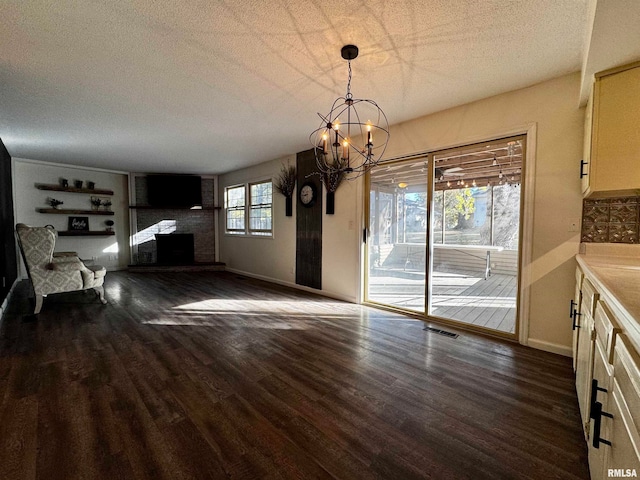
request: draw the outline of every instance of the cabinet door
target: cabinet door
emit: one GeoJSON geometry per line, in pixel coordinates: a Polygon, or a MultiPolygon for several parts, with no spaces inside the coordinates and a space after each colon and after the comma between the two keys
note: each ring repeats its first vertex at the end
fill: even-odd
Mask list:
{"type": "Polygon", "coordinates": [[[638,152],[640,148],[640,79],[640,65],[625,70],[602,74],[595,83],[593,113],[593,133],[590,164],[590,193],[599,192],[637,194],[640,190],[640,168],[638,168],[638,152]]]}
{"type": "Polygon", "coordinates": [[[576,369],[576,388],[585,438],[589,437],[589,428],[591,384],[593,369],[594,347],[594,326],[592,317],[585,311],[581,317],[582,323],[578,339],[576,369]]]}
{"type": "Polygon", "coordinates": [[[602,435],[609,435],[605,438],[611,442],[611,446],[601,445],[600,447],[605,449],[606,455],[606,469],[608,474],[610,469],[624,472],[628,477],[635,469],[635,476],[640,475],[640,360],[638,354],[623,336],[620,336],[615,346],[614,357],[614,372],[613,389],[609,409],[612,418],[608,421],[609,425],[602,435]]]}
{"type": "MultiPolygon", "coordinates": [[[[612,366],[608,361],[608,356],[602,344],[597,337],[595,344],[593,374],[594,383],[592,386],[597,388],[591,392],[591,401],[602,403],[602,410],[608,412],[610,402],[613,370],[612,366]]],[[[589,466],[592,480],[595,480],[607,478],[606,470],[605,466],[606,462],[606,445],[602,445],[598,448],[594,447],[592,442],[593,428],[591,428],[589,438],[589,466]]],[[[608,438],[608,430],[607,417],[602,417],[600,437],[604,438],[608,438]]]]}
{"type": "Polygon", "coordinates": [[[593,98],[593,90],[592,90],[586,107],[585,114],[584,136],[583,151],[583,158],[580,167],[580,173],[582,193],[586,195],[589,189],[591,176],[590,173],[592,140],[593,98]]]}
{"type": "Polygon", "coordinates": [[[576,284],[574,293],[574,297],[571,304],[570,314],[572,319],[573,337],[572,345],[573,357],[573,367],[575,373],[577,364],[577,354],[578,344],[581,328],[581,307],[582,297],[581,288],[584,275],[580,267],[576,267],[576,284]]]}

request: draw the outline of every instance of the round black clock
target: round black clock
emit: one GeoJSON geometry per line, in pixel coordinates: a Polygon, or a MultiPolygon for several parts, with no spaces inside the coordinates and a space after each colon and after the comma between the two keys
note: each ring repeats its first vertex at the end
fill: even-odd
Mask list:
{"type": "Polygon", "coordinates": [[[301,202],[304,207],[309,207],[313,206],[316,200],[317,194],[317,190],[315,184],[310,182],[306,182],[308,183],[303,184],[299,191],[299,198],[301,202]]]}

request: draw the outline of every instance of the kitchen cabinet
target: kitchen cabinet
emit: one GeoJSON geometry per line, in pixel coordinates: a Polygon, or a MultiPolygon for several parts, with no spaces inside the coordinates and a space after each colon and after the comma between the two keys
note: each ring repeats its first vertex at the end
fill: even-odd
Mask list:
{"type": "Polygon", "coordinates": [[[588,438],[589,452],[589,463],[592,480],[607,478],[605,469],[607,450],[601,447],[600,439],[608,437],[609,427],[606,421],[610,406],[614,370],[613,365],[613,349],[620,329],[603,301],[598,301],[594,318],[595,342],[593,374],[591,385],[590,412],[590,425],[588,438]],[[593,442],[597,434],[598,440],[593,442]]]}
{"type": "MultiPolygon", "coordinates": [[[[640,304],[637,293],[640,282],[640,259],[626,259],[618,265],[608,264],[600,258],[593,259],[591,265],[586,257],[578,256],[579,270],[583,273],[581,293],[582,297],[579,334],[576,352],[576,385],[581,416],[588,445],[589,468],[593,480],[610,478],[614,476],[623,477],[640,475],[640,353],[640,304]]],[[[576,282],[580,279],[577,271],[576,282]]]]}
{"type": "Polygon", "coordinates": [[[582,296],[580,322],[580,331],[577,344],[575,361],[576,365],[576,389],[581,416],[584,435],[588,438],[590,414],[591,388],[593,372],[595,341],[594,314],[596,302],[598,301],[598,294],[589,280],[585,278],[582,285],[582,296]]]}
{"type": "Polygon", "coordinates": [[[573,298],[570,302],[570,317],[572,320],[572,326],[573,336],[572,340],[573,366],[574,372],[576,371],[577,361],[577,352],[579,339],[581,328],[581,310],[582,294],[581,292],[584,275],[580,267],[578,266],[575,273],[576,284],[573,298]]]}
{"type": "Polygon", "coordinates": [[[640,93],[640,62],[634,64],[623,66],[596,74],[595,80],[585,116],[584,157],[580,166],[583,195],[590,197],[609,197],[619,195],[640,195],[640,170],[637,159],[640,154],[640,93]]]}
{"type": "Polygon", "coordinates": [[[610,417],[603,417],[603,421],[608,423],[607,428],[603,430],[603,434],[607,436],[611,445],[600,443],[600,448],[605,449],[605,474],[611,469],[626,472],[628,477],[634,471],[636,476],[640,474],[640,359],[636,351],[629,343],[625,336],[621,334],[615,348],[613,389],[609,409],[610,417]]]}

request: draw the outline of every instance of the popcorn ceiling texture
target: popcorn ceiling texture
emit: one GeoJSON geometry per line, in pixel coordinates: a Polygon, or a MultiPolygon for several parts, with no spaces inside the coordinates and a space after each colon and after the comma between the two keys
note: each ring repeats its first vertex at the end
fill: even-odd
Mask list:
{"type": "MultiPolygon", "coordinates": [[[[173,233],[194,233],[195,262],[215,262],[214,236],[215,226],[213,210],[149,209],[136,209],[136,225],[137,233],[164,220],[176,220],[176,229],[173,233]]],[[[156,241],[153,240],[139,244],[137,258],[133,258],[135,264],[151,264],[156,263],[156,241]]],[[[135,205],[147,205],[147,186],[146,177],[138,175],[135,179],[135,205]]],[[[213,179],[202,177],[202,193],[203,207],[213,207],[214,183],[213,179]]]]}
{"type": "Polygon", "coordinates": [[[619,243],[638,244],[640,221],[640,197],[632,196],[628,197],[601,199],[584,199],[583,204],[582,227],[581,241],[589,243],[619,243]]]}
{"type": "MultiPolygon", "coordinates": [[[[347,2],[341,0],[233,1],[138,0],[134,1],[8,0],[1,2],[0,62],[3,66],[0,103],[3,121],[0,126],[3,141],[12,156],[132,172],[224,173],[311,148],[307,136],[320,124],[317,112],[325,114],[335,98],[345,94],[348,69],[339,52],[343,44],[355,42],[361,51],[353,66],[353,92],[356,98],[374,98],[393,124],[531,85],[581,70],[589,13],[587,0],[456,0],[422,0],[347,2]]],[[[615,24],[616,54],[622,48],[619,24],[615,24]]]]}

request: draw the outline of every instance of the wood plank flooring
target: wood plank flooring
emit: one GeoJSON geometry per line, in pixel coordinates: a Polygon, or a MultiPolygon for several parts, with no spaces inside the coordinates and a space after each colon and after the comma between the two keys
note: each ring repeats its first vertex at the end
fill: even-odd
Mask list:
{"type": "Polygon", "coordinates": [[[0,478],[5,479],[375,479],[552,479],[588,479],[586,448],[581,431],[570,359],[463,332],[455,339],[424,331],[422,322],[387,312],[324,298],[223,272],[137,274],[111,271],[104,282],[109,305],[102,306],[92,294],[72,293],[47,297],[38,319],[26,314],[29,307],[24,283],[11,303],[0,334],[0,478]]]}

